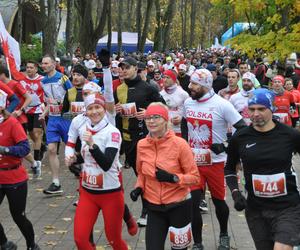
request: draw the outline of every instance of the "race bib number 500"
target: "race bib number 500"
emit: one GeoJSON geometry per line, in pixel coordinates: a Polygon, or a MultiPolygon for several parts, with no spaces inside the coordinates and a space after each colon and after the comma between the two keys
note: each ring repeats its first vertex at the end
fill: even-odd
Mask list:
{"type": "Polygon", "coordinates": [[[253,191],[255,196],[259,197],[268,198],[272,198],[280,196],[283,196],[287,194],[285,173],[278,173],[280,174],[268,175],[257,175],[253,174],[252,177],[253,191]]]}
{"type": "Polygon", "coordinates": [[[169,227],[170,241],[172,249],[182,249],[187,247],[190,245],[192,237],[191,230],[191,223],[188,224],[188,225],[182,228],[169,227]]]}

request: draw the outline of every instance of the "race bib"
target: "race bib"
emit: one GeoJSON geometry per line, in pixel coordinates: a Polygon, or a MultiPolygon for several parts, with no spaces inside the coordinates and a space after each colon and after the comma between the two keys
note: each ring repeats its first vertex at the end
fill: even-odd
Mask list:
{"type": "Polygon", "coordinates": [[[188,224],[188,225],[182,228],[169,227],[170,242],[172,249],[183,249],[189,246],[191,242],[192,237],[191,228],[191,223],[188,224]]]}
{"type": "Polygon", "coordinates": [[[121,113],[122,117],[128,118],[132,118],[136,116],[137,110],[135,102],[130,103],[122,104],[121,105],[122,108],[121,113]]]}
{"type": "Polygon", "coordinates": [[[279,118],[277,120],[282,123],[287,124],[289,119],[288,118],[288,114],[286,113],[274,113],[275,118],[279,118]]]}
{"type": "Polygon", "coordinates": [[[88,173],[85,171],[84,170],[82,176],[83,186],[86,186],[87,188],[98,189],[102,189],[103,187],[103,174],[99,174],[95,175],[91,173],[88,173]]]}
{"type": "Polygon", "coordinates": [[[278,173],[280,174],[268,175],[257,175],[253,174],[252,177],[253,191],[255,196],[259,197],[268,198],[273,198],[275,197],[287,195],[286,182],[285,174],[283,173],[278,173]]]}
{"type": "Polygon", "coordinates": [[[85,107],[84,102],[71,102],[71,113],[74,114],[80,114],[84,112],[85,112],[85,107]]]}
{"type": "Polygon", "coordinates": [[[195,163],[196,161],[197,166],[208,165],[212,165],[212,153],[210,149],[197,149],[193,148],[194,157],[195,163]]]}
{"type": "Polygon", "coordinates": [[[50,104],[49,107],[49,111],[50,115],[57,115],[61,114],[63,105],[61,104],[50,104]]]}

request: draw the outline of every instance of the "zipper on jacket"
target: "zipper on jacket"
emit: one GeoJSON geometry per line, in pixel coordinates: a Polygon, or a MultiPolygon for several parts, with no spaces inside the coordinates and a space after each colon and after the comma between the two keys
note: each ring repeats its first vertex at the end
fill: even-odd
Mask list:
{"type": "MultiPolygon", "coordinates": [[[[154,143],[155,147],[155,152],[156,150],[155,159],[155,170],[156,172],[156,168],[157,164],[156,165],[157,159],[157,152],[158,154],[157,150],[157,146],[156,142],[154,143]]],[[[161,205],[162,203],[162,184],[163,183],[159,182],[160,186],[160,194],[159,196],[160,200],[161,205]]]]}

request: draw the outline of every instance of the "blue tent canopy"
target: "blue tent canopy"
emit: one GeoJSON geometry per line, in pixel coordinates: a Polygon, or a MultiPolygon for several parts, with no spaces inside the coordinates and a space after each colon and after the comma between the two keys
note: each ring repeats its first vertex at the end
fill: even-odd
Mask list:
{"type": "MultiPolygon", "coordinates": [[[[135,52],[137,51],[137,48],[138,34],[133,32],[122,32],[122,51],[124,51],[128,53],[135,52]]],[[[118,51],[118,40],[117,35],[119,34],[116,32],[112,32],[111,53],[114,53],[118,51]]],[[[96,49],[97,53],[103,48],[107,48],[107,45],[108,35],[105,36],[101,38],[100,38],[97,44],[96,49]]],[[[144,53],[148,53],[148,52],[153,50],[153,42],[147,39],[144,48],[144,53]]]]}
{"type": "MultiPolygon", "coordinates": [[[[226,41],[230,39],[236,36],[242,32],[249,29],[249,23],[234,23],[233,28],[234,26],[234,32],[233,37],[232,36],[232,27],[229,28],[221,37],[221,42],[223,46],[225,42],[226,41]]],[[[255,25],[254,23],[250,23],[251,27],[255,27],[255,25]]]]}

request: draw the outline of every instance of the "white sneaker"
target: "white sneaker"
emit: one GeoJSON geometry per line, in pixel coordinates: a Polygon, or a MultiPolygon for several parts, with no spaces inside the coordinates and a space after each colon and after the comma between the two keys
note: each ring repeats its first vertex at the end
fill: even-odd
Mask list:
{"type": "Polygon", "coordinates": [[[205,200],[201,200],[200,203],[199,207],[202,212],[207,212],[208,210],[207,202],[205,200]]]}
{"type": "Polygon", "coordinates": [[[143,227],[147,226],[147,216],[143,217],[141,216],[137,221],[137,223],[139,227],[143,227]]]}
{"type": "Polygon", "coordinates": [[[42,164],[41,161],[34,161],[34,163],[32,167],[31,167],[33,174],[33,178],[36,179],[40,177],[41,177],[41,168],[42,164]]]}

